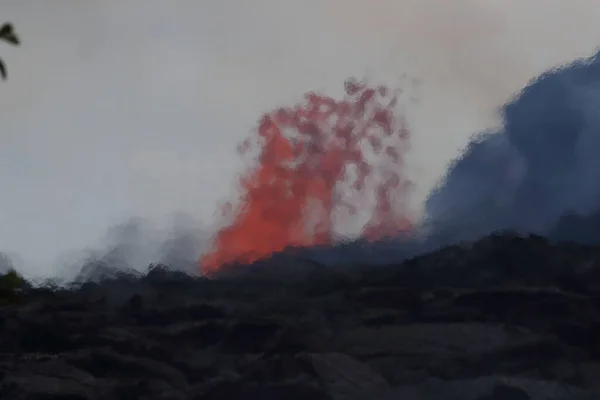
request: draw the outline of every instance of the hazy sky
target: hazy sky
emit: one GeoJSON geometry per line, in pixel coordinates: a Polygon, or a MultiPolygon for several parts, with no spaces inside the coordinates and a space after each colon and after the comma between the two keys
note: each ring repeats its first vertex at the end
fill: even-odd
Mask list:
{"type": "Polygon", "coordinates": [[[416,202],[422,199],[472,133],[495,124],[495,109],[536,74],[549,67],[592,52],[600,42],[600,7],[592,0],[282,0],[2,0],[0,18],[14,23],[24,45],[15,49],[3,45],[0,53],[8,67],[9,81],[0,85],[0,189],[0,249],[21,255],[39,273],[52,273],[52,260],[63,251],[82,248],[99,240],[109,226],[135,215],[159,221],[178,211],[188,212],[207,223],[213,222],[216,204],[230,195],[234,177],[243,167],[235,152],[237,143],[246,136],[261,113],[278,105],[293,104],[309,89],[338,95],[346,77],[364,75],[394,85],[405,72],[419,84],[404,84],[419,101],[406,105],[414,137],[410,171],[417,184],[416,202]]]}

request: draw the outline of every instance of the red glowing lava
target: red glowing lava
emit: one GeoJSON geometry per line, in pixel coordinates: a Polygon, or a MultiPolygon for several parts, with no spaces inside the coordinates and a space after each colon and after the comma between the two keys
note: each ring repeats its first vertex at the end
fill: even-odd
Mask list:
{"type": "Polygon", "coordinates": [[[345,94],[341,100],[309,92],[303,102],[292,108],[279,108],[261,117],[257,130],[258,136],[244,142],[239,151],[246,156],[255,144],[259,151],[256,167],[240,177],[241,195],[239,205],[227,207],[223,215],[233,220],[230,224],[219,231],[214,238],[212,250],[200,259],[203,274],[209,274],[230,263],[249,263],[266,257],[285,248],[333,244],[336,240],[336,213],[345,212],[350,218],[360,212],[369,212],[369,218],[359,234],[371,241],[411,230],[407,199],[411,185],[404,173],[404,156],[408,148],[409,133],[404,118],[396,115],[399,92],[394,92],[383,86],[369,87],[366,83],[350,80],[345,83],[345,94]]]}

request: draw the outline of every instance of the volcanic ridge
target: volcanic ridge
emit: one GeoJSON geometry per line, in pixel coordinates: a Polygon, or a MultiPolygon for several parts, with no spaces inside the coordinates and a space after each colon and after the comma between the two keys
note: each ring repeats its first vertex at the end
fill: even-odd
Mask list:
{"type": "Polygon", "coordinates": [[[213,279],[185,274],[157,264],[141,275],[122,271],[63,287],[33,287],[24,283],[3,286],[0,313],[0,398],[16,399],[380,399],[600,399],[600,248],[572,243],[553,244],[539,236],[524,237],[508,233],[489,236],[473,243],[454,245],[392,265],[344,265],[328,267],[285,253],[250,268],[232,269],[213,279]]]}

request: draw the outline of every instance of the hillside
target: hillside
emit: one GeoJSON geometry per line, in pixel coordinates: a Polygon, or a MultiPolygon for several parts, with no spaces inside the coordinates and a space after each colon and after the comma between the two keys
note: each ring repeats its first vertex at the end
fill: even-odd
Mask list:
{"type": "Polygon", "coordinates": [[[328,268],[292,258],[238,270],[212,280],[197,278],[157,266],[142,277],[125,275],[67,289],[27,288],[3,295],[4,306],[0,310],[0,368],[1,374],[0,399],[263,399],[591,399],[600,397],[600,248],[571,244],[552,245],[540,237],[520,238],[509,234],[489,236],[471,245],[453,246],[389,266],[346,265],[328,268]]]}

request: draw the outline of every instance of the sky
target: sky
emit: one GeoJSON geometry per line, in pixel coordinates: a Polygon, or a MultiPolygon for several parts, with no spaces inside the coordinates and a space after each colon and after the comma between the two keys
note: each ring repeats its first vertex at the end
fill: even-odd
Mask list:
{"type": "Polygon", "coordinates": [[[235,152],[237,144],[250,134],[261,114],[277,106],[295,104],[309,90],[339,96],[345,80],[353,76],[404,88],[408,94],[404,107],[413,136],[408,172],[416,184],[414,201],[417,208],[442,175],[448,162],[457,156],[473,134],[498,124],[497,108],[540,72],[577,57],[591,54],[600,43],[600,9],[594,0],[455,0],[451,2],[439,0],[103,0],[4,0],[0,5],[0,19],[13,22],[24,44],[18,48],[2,45],[0,55],[7,65],[10,80],[0,85],[0,249],[19,259],[31,274],[53,275],[60,254],[101,243],[110,227],[132,217],[141,217],[167,229],[174,214],[185,211],[209,230],[218,220],[215,213],[218,203],[232,197],[235,177],[246,168],[235,152]]]}

